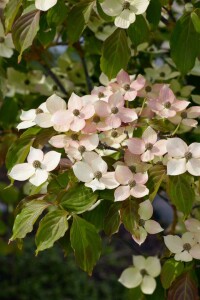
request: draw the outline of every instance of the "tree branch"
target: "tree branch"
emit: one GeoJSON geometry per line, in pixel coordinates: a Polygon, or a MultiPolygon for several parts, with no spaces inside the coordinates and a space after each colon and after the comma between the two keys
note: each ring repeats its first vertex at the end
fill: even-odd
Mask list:
{"type": "Polygon", "coordinates": [[[73,44],[74,47],[77,51],[80,57],[84,71],[85,76],[87,85],[88,92],[91,93],[91,92],[93,88],[91,80],[89,74],[86,61],[85,58],[84,52],[81,46],[80,42],[78,42],[73,44]]]}

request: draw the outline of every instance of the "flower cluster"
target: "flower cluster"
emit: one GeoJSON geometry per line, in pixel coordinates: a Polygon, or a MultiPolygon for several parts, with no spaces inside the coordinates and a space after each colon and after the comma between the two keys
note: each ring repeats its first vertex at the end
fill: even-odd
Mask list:
{"type": "MultiPolygon", "coordinates": [[[[148,198],[150,193],[148,184],[149,180],[149,170],[155,165],[162,165],[167,175],[174,176],[187,172],[194,176],[200,176],[200,143],[193,143],[189,146],[181,139],[174,136],[181,126],[192,128],[197,125],[197,119],[200,115],[199,107],[188,107],[191,102],[177,98],[168,84],[150,84],[142,75],[130,76],[122,69],[114,80],[109,81],[107,85],[93,88],[91,94],[80,97],[73,92],[67,103],[55,93],[36,109],[32,109],[28,111],[23,111],[20,117],[21,121],[17,128],[22,129],[38,126],[42,128],[52,128],[52,132],[56,132],[49,140],[49,144],[58,150],[43,154],[42,150],[32,147],[25,163],[14,165],[9,174],[11,178],[22,181],[28,179],[34,185],[39,186],[48,180],[49,172],[55,169],[60,164],[61,152],[70,160],[74,174],[80,182],[94,191],[108,189],[114,191],[114,201],[118,202],[134,198],[138,204],[137,219],[135,223],[135,230],[132,234],[133,239],[140,245],[144,242],[148,234],[156,234],[164,230],[159,223],[151,219],[153,215],[153,206],[148,198]],[[164,125],[168,126],[168,135],[161,131],[164,125]],[[161,129],[156,130],[156,125],[161,123],[161,129]]],[[[160,269],[160,264],[157,258],[150,258],[146,259],[137,257],[133,259],[135,266],[124,271],[120,280],[126,287],[134,287],[140,285],[144,293],[152,293],[155,287],[155,277],[159,275],[160,269]],[[158,266],[152,268],[151,264],[158,266]]],[[[188,232],[184,233],[182,237],[169,235],[164,238],[166,245],[175,256],[176,260],[190,261],[194,258],[200,258],[199,232],[200,224],[196,225],[196,220],[187,220],[186,225],[188,232]]]]}

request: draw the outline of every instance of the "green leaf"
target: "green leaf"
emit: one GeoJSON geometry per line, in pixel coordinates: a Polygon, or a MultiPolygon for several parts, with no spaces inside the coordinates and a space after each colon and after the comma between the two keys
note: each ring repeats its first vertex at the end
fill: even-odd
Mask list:
{"type": "Polygon", "coordinates": [[[24,238],[27,234],[33,230],[33,226],[36,221],[38,218],[42,213],[50,204],[42,200],[33,200],[29,202],[28,202],[24,208],[22,210],[16,217],[13,228],[13,234],[10,240],[11,241],[15,240],[16,239],[20,239],[24,238]]]}
{"type": "Polygon", "coordinates": [[[149,27],[146,20],[145,19],[142,15],[138,15],[135,22],[129,26],[128,30],[127,30],[129,38],[130,38],[133,44],[133,45],[137,47],[140,44],[146,42],[148,42],[150,34],[149,27]]]}
{"type": "Polygon", "coordinates": [[[147,187],[148,187],[150,192],[149,193],[149,200],[152,201],[153,201],[156,196],[161,184],[165,177],[166,173],[166,168],[162,165],[156,165],[152,167],[148,170],[149,175],[148,184],[147,182],[147,187]]]}
{"type": "Polygon", "coordinates": [[[36,243],[37,247],[36,254],[38,254],[38,252],[52,247],[57,240],[64,236],[64,235],[68,228],[67,213],[66,211],[62,210],[55,210],[46,214],[44,218],[40,221],[38,230],[36,236],[36,243]]]}
{"type": "Polygon", "coordinates": [[[39,28],[40,12],[41,11],[35,10],[21,16],[21,17],[17,19],[13,26],[12,31],[12,35],[14,44],[16,48],[19,52],[20,53],[18,59],[20,63],[21,59],[23,53],[27,48],[31,46],[39,28]]]}
{"type": "Polygon", "coordinates": [[[160,1],[161,0],[151,0],[146,12],[146,16],[148,21],[153,25],[155,26],[153,27],[157,27],[159,22],[161,18],[161,11],[162,7],[160,1]]]}
{"type": "Polygon", "coordinates": [[[96,202],[98,195],[92,191],[92,189],[86,187],[82,184],[78,184],[65,191],[63,194],[59,199],[60,204],[63,208],[69,212],[74,212],[79,213],[83,212],[87,210],[96,202]]]}
{"type": "Polygon", "coordinates": [[[184,265],[183,262],[177,261],[176,261],[173,259],[168,259],[164,264],[162,268],[161,274],[161,278],[162,286],[165,288],[163,289],[168,289],[176,278],[182,273],[184,269],[184,265]]]}
{"type": "Polygon", "coordinates": [[[103,229],[104,228],[104,224],[105,216],[106,216],[108,211],[110,207],[111,206],[110,201],[101,201],[101,203],[96,207],[93,210],[85,212],[83,216],[86,220],[94,225],[98,230],[99,231],[103,229]]]}
{"type": "Polygon", "coordinates": [[[56,5],[51,8],[47,13],[47,23],[50,25],[58,25],[62,23],[67,17],[67,16],[69,9],[67,5],[65,5],[65,1],[63,0],[59,0],[56,5]]]}
{"type": "Polygon", "coordinates": [[[174,29],[172,33],[170,44],[171,46],[171,56],[177,67],[179,71],[180,71],[184,74],[187,74],[193,67],[195,63],[196,58],[199,54],[200,50],[200,34],[196,32],[195,28],[194,27],[192,19],[190,14],[185,14],[178,20],[174,29]]]}
{"type": "Polygon", "coordinates": [[[12,126],[16,123],[16,119],[18,112],[18,105],[16,100],[12,98],[7,98],[3,103],[0,109],[0,125],[4,127],[4,128],[8,128],[12,126]]]}
{"type": "Polygon", "coordinates": [[[10,0],[7,4],[5,8],[4,14],[5,18],[5,25],[6,33],[8,33],[11,29],[14,21],[16,17],[20,12],[20,8],[22,8],[22,0],[10,0]]]}
{"type": "Polygon", "coordinates": [[[120,224],[121,224],[119,210],[121,207],[121,203],[115,203],[113,204],[112,204],[106,215],[104,222],[104,231],[106,234],[106,235],[110,236],[117,232],[118,232],[120,224]]]}
{"type": "Polygon", "coordinates": [[[193,279],[190,273],[186,273],[181,276],[177,278],[178,279],[174,282],[169,290],[168,295],[168,300],[198,300],[199,298],[198,289],[197,285],[193,279]]]}
{"type": "Polygon", "coordinates": [[[55,194],[60,192],[61,190],[66,189],[67,186],[69,182],[69,179],[68,172],[64,172],[64,173],[58,175],[57,177],[50,181],[50,182],[47,187],[48,194],[49,193],[55,193],[55,194]]]}
{"type": "Polygon", "coordinates": [[[9,171],[15,164],[24,162],[29,152],[35,138],[36,133],[40,131],[40,129],[38,128],[31,128],[24,132],[18,140],[14,142],[8,151],[6,158],[6,166],[9,171]]]}
{"type": "Polygon", "coordinates": [[[105,41],[103,45],[103,50],[101,60],[101,70],[107,75],[109,79],[115,78],[118,72],[122,69],[126,69],[129,60],[131,55],[131,52],[129,47],[125,30],[121,29],[116,29],[113,34],[108,37],[105,41]]]}
{"type": "Polygon", "coordinates": [[[40,26],[39,30],[37,34],[37,36],[41,44],[45,47],[46,47],[51,43],[52,43],[55,37],[56,33],[56,27],[55,25],[49,26],[46,19],[46,15],[41,15],[40,22],[40,26]]]}
{"type": "Polygon", "coordinates": [[[179,210],[184,213],[186,217],[191,211],[195,197],[195,193],[193,188],[191,184],[191,177],[187,175],[179,175],[177,176],[169,176],[168,189],[168,194],[171,201],[176,207],[179,210]]]}
{"type": "Polygon", "coordinates": [[[73,6],[71,10],[68,15],[67,22],[67,32],[69,40],[72,44],[77,41],[78,41],[85,27],[89,20],[91,12],[95,2],[90,0],[91,1],[84,1],[77,4],[73,6]]]}
{"type": "Polygon", "coordinates": [[[138,209],[138,203],[132,200],[125,200],[127,201],[123,201],[122,207],[120,211],[121,219],[122,223],[123,223],[126,230],[132,234],[135,234],[135,230],[137,226],[139,220],[138,209]]]}
{"type": "Polygon", "coordinates": [[[102,247],[101,244],[101,240],[94,226],[76,215],[74,215],[73,218],[73,223],[71,228],[70,235],[71,245],[74,251],[76,261],[80,268],[87,272],[91,275],[93,268],[100,256],[102,247]]]}
{"type": "Polygon", "coordinates": [[[200,33],[200,9],[198,8],[199,9],[194,9],[196,10],[191,13],[191,18],[195,29],[197,33],[200,33]]]}

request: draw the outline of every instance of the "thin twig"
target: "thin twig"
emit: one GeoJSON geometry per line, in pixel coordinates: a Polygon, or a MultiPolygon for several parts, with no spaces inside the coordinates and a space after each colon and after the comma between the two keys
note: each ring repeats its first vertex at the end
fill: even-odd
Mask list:
{"type": "Polygon", "coordinates": [[[68,94],[65,88],[59,79],[46,64],[42,64],[42,66],[46,72],[53,80],[63,93],[67,96],[68,94]]]}
{"type": "Polygon", "coordinates": [[[91,80],[89,74],[86,61],[85,58],[84,52],[81,46],[80,42],[78,42],[73,44],[74,47],[77,51],[80,57],[84,71],[85,76],[86,80],[87,88],[89,93],[91,92],[93,88],[91,80]]]}

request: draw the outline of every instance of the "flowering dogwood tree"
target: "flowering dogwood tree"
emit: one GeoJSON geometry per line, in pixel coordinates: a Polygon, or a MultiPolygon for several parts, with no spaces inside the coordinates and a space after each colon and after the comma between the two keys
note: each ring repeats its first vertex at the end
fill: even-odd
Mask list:
{"type": "Polygon", "coordinates": [[[103,235],[116,236],[122,230],[136,246],[139,252],[133,252],[133,263],[122,271],[119,282],[131,291],[132,299],[148,299],[150,294],[160,299],[198,299],[200,247],[200,179],[200,145],[198,121],[200,116],[199,78],[200,74],[199,54],[200,26],[200,1],[146,0],[86,0],[80,1],[66,0],[11,0],[1,2],[0,39],[1,97],[3,101],[0,110],[0,123],[3,133],[1,152],[6,154],[5,160],[11,187],[15,181],[29,183],[29,193],[18,205],[10,242],[22,240],[35,227],[36,254],[53,246],[55,242],[64,240],[63,246],[74,253],[78,266],[90,274],[101,255],[103,235]],[[173,212],[173,221],[168,223],[168,214],[162,211],[163,200],[173,212]],[[144,252],[143,244],[149,249],[148,239],[155,235],[153,252],[144,252]],[[165,221],[159,218],[155,202],[157,196],[160,200],[160,214],[165,213],[165,221]]]}

